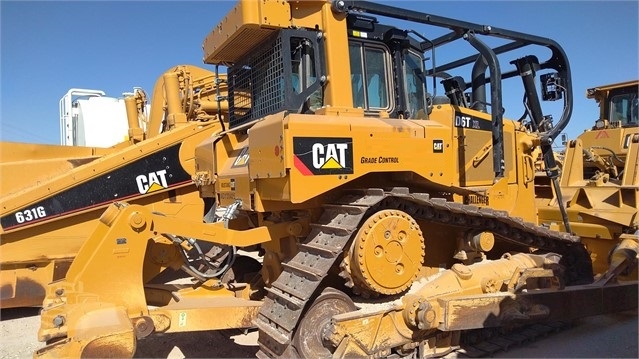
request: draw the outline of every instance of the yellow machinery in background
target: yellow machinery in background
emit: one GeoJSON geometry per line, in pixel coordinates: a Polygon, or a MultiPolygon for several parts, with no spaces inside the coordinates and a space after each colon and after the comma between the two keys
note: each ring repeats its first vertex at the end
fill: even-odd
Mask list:
{"type": "MultiPolygon", "coordinates": [[[[35,353],[35,357],[133,356],[137,341],[157,333],[240,328],[258,328],[259,357],[439,357],[482,338],[481,330],[509,329],[637,307],[637,281],[628,274],[637,266],[637,222],[621,223],[621,234],[606,238],[613,250],[604,269],[594,272],[592,258],[609,257],[600,246],[587,247],[580,237],[587,228],[607,225],[576,213],[566,167],[578,165],[578,157],[567,152],[562,175],[551,144],[568,123],[572,110],[572,86],[569,62],[561,46],[547,38],[364,1],[263,1],[241,0],[213,30],[203,43],[205,63],[226,68],[225,82],[216,82],[228,113],[219,130],[179,155],[194,159],[192,180],[211,212],[196,216],[176,215],[122,200],[109,206],[71,264],[65,278],[48,284],[38,337],[48,345],[35,353]],[[518,121],[504,118],[502,105],[503,85],[518,84],[527,112],[518,121]],[[541,100],[563,100],[557,123],[542,109],[541,100]],[[542,154],[546,189],[534,164],[538,153],[542,154]],[[174,281],[182,271],[191,281],[174,281]]],[[[620,192],[624,201],[637,200],[636,175],[620,192]]],[[[182,97],[182,104],[190,105],[192,97],[182,97]]]]}
{"type": "MultiPolygon", "coordinates": [[[[564,203],[570,218],[572,231],[579,236],[591,254],[595,273],[604,273],[608,267],[613,252],[635,242],[639,225],[637,188],[639,184],[639,136],[638,103],[639,81],[635,80],[587,89],[586,97],[597,101],[600,110],[599,115],[592,128],[585,131],[574,140],[568,141],[562,157],[563,166],[560,182],[564,203]]],[[[542,175],[538,180],[538,194],[540,222],[549,224],[551,228],[562,222],[557,208],[557,197],[541,195],[549,185],[542,175]]]]}
{"type": "Polygon", "coordinates": [[[0,250],[2,254],[0,265],[1,307],[40,306],[45,294],[45,286],[53,280],[63,279],[73,258],[95,227],[101,214],[111,202],[124,200],[172,215],[199,219],[207,209],[191,180],[193,174],[195,146],[205,139],[222,130],[216,98],[224,89],[214,83],[216,78],[212,72],[190,65],[173,67],[158,79],[153,93],[151,113],[145,113],[146,95],[141,91],[125,99],[129,124],[129,140],[108,148],[78,147],[0,142],[0,171],[2,175],[0,205],[0,250]]]}

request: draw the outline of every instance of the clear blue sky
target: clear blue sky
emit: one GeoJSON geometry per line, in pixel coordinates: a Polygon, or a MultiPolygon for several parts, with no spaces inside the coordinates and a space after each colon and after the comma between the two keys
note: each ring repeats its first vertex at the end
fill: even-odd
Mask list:
{"type": "MultiPolygon", "coordinates": [[[[49,1],[45,2],[0,0],[0,65],[1,141],[59,144],[58,100],[71,88],[103,89],[109,96],[117,97],[137,86],[144,88],[150,96],[157,77],[177,64],[191,64],[214,69],[202,63],[202,43],[205,36],[234,5],[232,1],[49,1]]],[[[585,99],[585,90],[589,87],[639,78],[639,1],[605,1],[384,1],[389,4],[413,9],[451,18],[529,33],[554,39],[564,47],[571,62],[575,100],[572,122],[566,131],[573,138],[595,122],[598,110],[594,101],[585,99]]],[[[508,111],[521,101],[521,94],[514,99],[505,95],[506,116],[518,118],[522,111],[508,111]]]]}

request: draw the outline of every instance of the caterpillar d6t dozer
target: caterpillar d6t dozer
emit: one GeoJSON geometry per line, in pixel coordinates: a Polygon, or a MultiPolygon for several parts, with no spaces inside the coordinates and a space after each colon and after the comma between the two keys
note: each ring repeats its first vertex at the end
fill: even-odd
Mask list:
{"type": "Polygon", "coordinates": [[[142,90],[125,99],[129,127],[129,140],[108,148],[44,145],[4,142],[0,143],[0,170],[2,174],[0,205],[0,250],[2,254],[0,265],[1,307],[40,306],[44,298],[46,285],[53,280],[64,278],[74,256],[93,230],[100,216],[111,202],[126,200],[152,210],[189,218],[201,216],[206,207],[191,180],[194,170],[195,145],[222,129],[219,121],[211,121],[220,115],[216,102],[217,90],[226,90],[215,84],[215,76],[212,72],[186,64],[169,70],[157,80],[152,99],[151,113],[145,113],[146,96],[142,90]]]}
{"type": "Polygon", "coordinates": [[[203,140],[194,150],[195,167],[194,182],[204,203],[216,205],[206,215],[187,218],[122,201],[108,207],[71,265],[65,278],[48,285],[38,338],[48,344],[35,353],[35,357],[132,356],[138,341],[156,333],[163,333],[255,327],[259,332],[259,357],[437,357],[469,345],[491,333],[546,323],[637,307],[637,281],[618,276],[636,266],[637,238],[630,228],[624,230],[624,245],[613,252],[611,263],[598,278],[593,271],[590,251],[570,229],[574,221],[598,221],[598,217],[579,217],[566,206],[552,142],[568,123],[572,110],[572,88],[569,61],[560,45],[547,38],[364,1],[242,1],[217,25],[203,43],[205,63],[226,68],[226,77],[228,117],[224,130],[203,140]],[[501,91],[507,83],[519,88],[527,113],[518,120],[505,119],[501,91]],[[542,108],[540,99],[563,100],[556,125],[542,108]],[[541,185],[535,162],[541,152],[548,189],[541,185]],[[192,277],[187,282],[172,280],[182,271],[192,277]],[[542,205],[551,218],[545,223],[540,216],[542,205]]]}

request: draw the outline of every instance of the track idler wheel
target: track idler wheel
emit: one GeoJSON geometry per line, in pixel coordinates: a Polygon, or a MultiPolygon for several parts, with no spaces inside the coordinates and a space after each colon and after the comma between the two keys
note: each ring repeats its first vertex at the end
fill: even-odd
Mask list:
{"type": "Polygon", "coordinates": [[[301,321],[293,338],[293,344],[296,349],[298,355],[302,358],[331,358],[334,349],[329,338],[331,334],[331,318],[336,315],[353,311],[357,309],[351,299],[344,292],[328,287],[321,294],[312,304],[308,310],[303,316],[301,321]]]}
{"type": "Polygon", "coordinates": [[[400,293],[409,288],[418,275],[424,261],[425,249],[424,238],[419,226],[411,216],[404,212],[397,210],[383,210],[374,214],[363,223],[345,257],[342,267],[346,273],[344,276],[351,280],[355,292],[367,297],[379,294],[392,295],[400,293]]]}

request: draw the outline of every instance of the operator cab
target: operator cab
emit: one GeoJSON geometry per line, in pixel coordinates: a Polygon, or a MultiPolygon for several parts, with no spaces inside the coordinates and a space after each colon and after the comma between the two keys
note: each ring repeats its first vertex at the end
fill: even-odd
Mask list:
{"type": "MultiPolygon", "coordinates": [[[[240,59],[229,68],[229,111],[231,128],[243,125],[264,116],[284,110],[296,113],[310,113],[324,106],[323,89],[326,79],[323,39],[316,31],[300,28],[296,29],[282,29],[261,45],[258,50],[240,59]]],[[[363,109],[365,115],[398,118],[425,118],[428,100],[426,92],[424,58],[418,41],[409,36],[408,32],[389,26],[379,24],[375,18],[366,16],[349,14],[347,18],[349,59],[352,89],[353,107],[363,109]]]]}
{"type": "Polygon", "coordinates": [[[638,100],[639,89],[637,81],[627,81],[629,82],[618,83],[587,89],[586,93],[586,97],[590,99],[595,99],[600,108],[599,117],[591,130],[599,130],[619,128],[639,127],[639,98],[638,100]]]}

